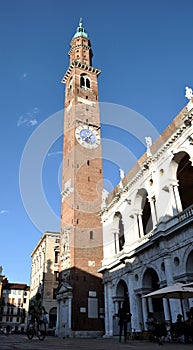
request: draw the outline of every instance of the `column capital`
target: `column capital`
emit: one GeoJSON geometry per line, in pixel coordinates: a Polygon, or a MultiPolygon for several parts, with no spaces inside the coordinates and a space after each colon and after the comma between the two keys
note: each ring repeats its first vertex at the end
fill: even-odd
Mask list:
{"type": "Polygon", "coordinates": [[[175,179],[168,179],[168,185],[171,186],[179,186],[179,180],[175,179]]]}

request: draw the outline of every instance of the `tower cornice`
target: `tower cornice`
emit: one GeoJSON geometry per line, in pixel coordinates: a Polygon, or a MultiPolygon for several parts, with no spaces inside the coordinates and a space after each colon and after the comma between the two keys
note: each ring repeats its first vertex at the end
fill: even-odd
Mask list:
{"type": "Polygon", "coordinates": [[[75,68],[79,68],[86,71],[86,72],[90,72],[94,73],[98,76],[101,72],[101,70],[92,66],[86,64],[76,60],[74,60],[69,67],[61,81],[62,83],[66,83],[68,79],[71,74],[72,70],[75,68]]]}

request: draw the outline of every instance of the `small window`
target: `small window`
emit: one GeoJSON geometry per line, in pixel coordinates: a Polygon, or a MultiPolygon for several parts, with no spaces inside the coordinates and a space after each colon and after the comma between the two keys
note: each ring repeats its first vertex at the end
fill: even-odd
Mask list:
{"type": "Polygon", "coordinates": [[[86,74],[82,74],[80,77],[80,85],[82,88],[86,88],[90,89],[90,80],[86,74]]]}
{"type": "Polygon", "coordinates": [[[89,166],[90,165],[90,161],[88,159],[87,161],[87,165],[89,166]]]}
{"type": "Polygon", "coordinates": [[[58,281],[59,277],[59,272],[58,271],[54,271],[55,282],[56,281],[58,281]]]}
{"type": "Polygon", "coordinates": [[[90,231],[90,240],[93,240],[94,239],[94,235],[93,231],[90,231]]]}
{"type": "Polygon", "coordinates": [[[57,251],[55,251],[55,263],[58,263],[59,259],[59,252],[57,251]]]}
{"type": "Polygon", "coordinates": [[[73,89],[72,88],[72,79],[71,77],[69,84],[69,90],[73,89]]]}
{"type": "Polygon", "coordinates": [[[57,288],[53,288],[53,299],[56,299],[57,288]]]}

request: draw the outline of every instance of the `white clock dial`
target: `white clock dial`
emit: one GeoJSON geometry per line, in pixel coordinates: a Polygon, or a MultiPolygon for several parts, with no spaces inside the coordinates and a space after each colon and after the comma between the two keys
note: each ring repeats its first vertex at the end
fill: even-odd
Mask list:
{"type": "Polygon", "coordinates": [[[75,135],[78,142],[83,146],[87,148],[95,148],[99,146],[100,144],[100,137],[98,133],[93,127],[85,125],[81,126],[78,126],[75,131],[75,135]]]}

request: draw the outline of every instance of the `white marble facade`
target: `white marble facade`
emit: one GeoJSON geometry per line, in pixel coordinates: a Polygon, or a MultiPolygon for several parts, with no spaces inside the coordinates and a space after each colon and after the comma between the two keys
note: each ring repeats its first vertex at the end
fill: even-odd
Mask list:
{"type": "MultiPolygon", "coordinates": [[[[159,300],[143,298],[142,296],[156,289],[178,282],[186,282],[193,281],[193,146],[192,137],[193,133],[192,118],[193,113],[186,105],[154,144],[149,145],[147,153],[140,158],[135,170],[125,175],[121,182],[107,198],[100,213],[103,224],[103,236],[104,256],[100,271],[103,275],[105,303],[105,336],[111,336],[117,334],[118,328],[118,320],[117,315],[120,305],[126,297],[129,301],[130,309],[132,316],[132,331],[142,331],[147,329],[146,321],[148,312],[152,311],[159,321],[171,321],[175,322],[177,314],[181,312],[179,300],[159,300]]],[[[193,304],[192,299],[183,300],[184,314],[193,304]]]]}

